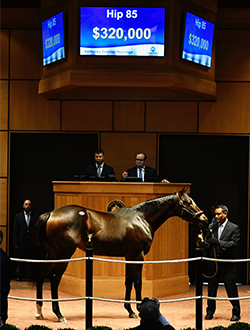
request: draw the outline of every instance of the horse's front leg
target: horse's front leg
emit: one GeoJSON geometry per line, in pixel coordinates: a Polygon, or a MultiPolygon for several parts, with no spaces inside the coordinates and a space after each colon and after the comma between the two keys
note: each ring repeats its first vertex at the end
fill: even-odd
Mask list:
{"type": "MultiPolygon", "coordinates": [[[[125,288],[126,286],[125,299],[126,301],[130,301],[131,299],[131,294],[133,283],[133,276],[132,265],[130,264],[126,264],[126,269],[125,288]]],[[[125,303],[124,306],[124,308],[128,311],[130,319],[131,318],[137,318],[137,316],[133,311],[130,303],[125,303]]]]}
{"type": "MultiPolygon", "coordinates": [[[[37,301],[36,304],[37,312],[35,316],[37,320],[41,320],[44,319],[42,312],[42,308],[43,302],[41,301],[37,301]]],[[[43,284],[42,282],[38,282],[36,285],[36,293],[37,299],[42,299],[43,297],[43,292],[42,290],[43,284]]]]}
{"type": "MultiPolygon", "coordinates": [[[[142,269],[143,265],[141,264],[138,264],[134,265],[134,270],[133,274],[134,280],[134,284],[136,295],[136,301],[142,301],[141,290],[142,292],[142,269]]],[[[137,303],[137,310],[140,311],[140,309],[141,303],[137,303]]]]}
{"type": "MultiPolygon", "coordinates": [[[[66,269],[68,263],[66,264],[56,264],[56,265],[53,269],[50,277],[51,285],[51,293],[52,299],[58,299],[58,288],[61,278],[63,274],[66,269]]],[[[58,301],[53,301],[52,304],[52,309],[58,318],[58,322],[62,322],[66,323],[67,321],[62,315],[60,310],[58,301]]]]}

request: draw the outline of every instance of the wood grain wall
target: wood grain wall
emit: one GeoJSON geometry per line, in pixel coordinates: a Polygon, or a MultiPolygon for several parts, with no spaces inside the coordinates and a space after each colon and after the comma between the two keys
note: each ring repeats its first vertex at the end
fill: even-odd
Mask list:
{"type": "Polygon", "coordinates": [[[250,57],[250,23],[247,19],[246,10],[236,10],[219,10],[217,26],[215,37],[216,49],[216,66],[217,98],[215,102],[203,102],[174,99],[170,101],[164,101],[159,97],[159,101],[138,101],[127,96],[125,100],[117,101],[115,95],[107,100],[96,100],[92,92],[93,100],[47,100],[38,94],[38,85],[41,74],[41,29],[35,28],[9,27],[0,31],[1,62],[0,67],[0,147],[1,155],[0,162],[1,228],[5,230],[8,239],[9,176],[10,136],[12,131],[39,132],[100,132],[100,147],[105,150],[107,163],[114,167],[118,178],[121,172],[129,167],[134,166],[134,155],[139,150],[145,151],[148,155],[148,165],[157,167],[159,133],[194,134],[241,134],[250,135],[250,57]]]}

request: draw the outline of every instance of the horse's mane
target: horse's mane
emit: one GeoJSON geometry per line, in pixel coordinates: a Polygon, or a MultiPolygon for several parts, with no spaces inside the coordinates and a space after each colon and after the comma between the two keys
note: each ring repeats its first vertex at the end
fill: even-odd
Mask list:
{"type": "MultiPolygon", "coordinates": [[[[46,234],[46,224],[50,216],[50,212],[40,215],[37,220],[33,230],[28,254],[29,255],[29,259],[40,260],[44,260],[46,256],[46,250],[44,242],[44,238],[46,234]]],[[[42,275],[42,267],[46,264],[42,264],[33,263],[29,264],[30,280],[31,282],[36,283],[38,280],[42,275]]]]}
{"type": "Polygon", "coordinates": [[[164,207],[166,207],[166,203],[170,203],[168,204],[175,202],[172,195],[168,195],[168,196],[161,197],[149,200],[132,207],[133,208],[137,210],[139,212],[146,213],[150,214],[149,213],[155,212],[156,209],[160,209],[164,207]]]}

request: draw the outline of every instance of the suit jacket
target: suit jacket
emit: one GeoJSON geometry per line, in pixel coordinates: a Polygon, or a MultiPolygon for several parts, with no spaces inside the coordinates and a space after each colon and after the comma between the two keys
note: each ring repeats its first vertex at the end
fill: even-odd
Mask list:
{"type": "MultiPolygon", "coordinates": [[[[85,175],[85,179],[88,180],[90,176],[97,176],[97,170],[95,162],[94,164],[93,164],[86,168],[85,175]]],[[[111,174],[115,175],[114,171],[112,167],[104,163],[103,169],[101,175],[101,176],[105,176],[105,180],[108,181],[109,181],[109,179],[108,175],[111,174]]]]}
{"type": "Polygon", "coordinates": [[[35,211],[31,211],[31,216],[29,225],[28,227],[25,218],[23,210],[22,212],[16,214],[14,218],[13,231],[13,245],[18,245],[20,249],[27,249],[29,246],[32,231],[37,220],[40,214],[39,213],[35,211]]]}
{"type": "Polygon", "coordinates": [[[1,297],[7,297],[8,294],[10,290],[11,272],[11,261],[8,255],[7,255],[5,251],[4,252],[0,246],[0,275],[1,273],[0,279],[1,297]]]}
{"type": "MultiPolygon", "coordinates": [[[[157,182],[158,181],[158,177],[157,174],[156,169],[153,168],[148,166],[145,166],[145,173],[144,182],[148,181],[147,180],[147,178],[155,178],[157,182]]],[[[127,172],[129,177],[131,176],[133,177],[137,177],[137,168],[136,166],[132,168],[131,168],[126,171],[127,172]]]]}
{"type": "MultiPolygon", "coordinates": [[[[216,258],[221,259],[235,259],[235,248],[239,245],[240,239],[240,230],[239,226],[229,221],[228,221],[225,226],[219,240],[219,246],[215,247],[216,254],[216,258]]],[[[231,263],[219,262],[218,264],[219,270],[227,272],[233,271],[235,264],[231,263]]],[[[214,236],[218,239],[218,223],[211,223],[208,228],[211,229],[214,236]]],[[[214,251],[213,246],[210,246],[208,252],[207,256],[214,259],[214,251]]],[[[210,262],[207,268],[212,270],[213,266],[214,268],[214,263],[210,262]]]]}

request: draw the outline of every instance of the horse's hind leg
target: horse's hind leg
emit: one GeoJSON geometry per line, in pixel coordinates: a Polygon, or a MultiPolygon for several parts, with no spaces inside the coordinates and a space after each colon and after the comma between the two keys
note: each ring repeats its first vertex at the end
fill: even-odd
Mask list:
{"type": "MultiPolygon", "coordinates": [[[[58,299],[58,287],[62,276],[67,267],[68,263],[64,263],[62,264],[56,264],[54,268],[53,268],[50,276],[51,286],[51,293],[52,299],[58,299]]],[[[52,309],[58,318],[58,322],[65,322],[66,324],[67,320],[62,315],[60,310],[58,301],[53,301],[52,304],[52,309]]]]}
{"type": "MultiPolygon", "coordinates": [[[[126,264],[126,274],[125,285],[126,289],[125,298],[126,301],[130,301],[131,299],[131,294],[133,283],[133,278],[132,265],[130,264],[126,264]]],[[[131,318],[137,318],[137,316],[132,309],[130,303],[125,303],[124,306],[124,308],[128,311],[130,319],[131,318]]]]}
{"type": "MultiPolygon", "coordinates": [[[[43,302],[38,300],[36,303],[37,312],[35,316],[37,320],[41,320],[44,319],[42,312],[42,308],[43,302]]],[[[37,298],[42,299],[43,295],[42,288],[43,284],[44,283],[40,282],[36,284],[37,298]]]]}
{"type": "Polygon", "coordinates": [[[37,300],[36,304],[37,312],[35,316],[37,320],[41,320],[44,319],[42,312],[43,300],[42,302],[43,294],[43,284],[46,277],[48,273],[53,266],[54,265],[48,264],[50,265],[46,265],[39,268],[39,278],[36,283],[36,292],[37,300]]]}

